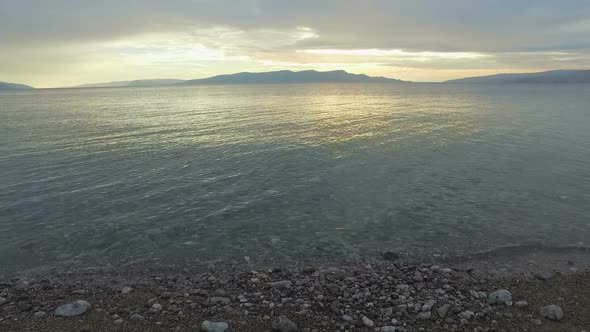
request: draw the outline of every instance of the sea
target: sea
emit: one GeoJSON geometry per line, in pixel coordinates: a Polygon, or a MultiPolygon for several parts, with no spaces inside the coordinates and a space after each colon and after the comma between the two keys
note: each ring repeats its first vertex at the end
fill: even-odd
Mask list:
{"type": "Polygon", "coordinates": [[[534,245],[550,247],[590,245],[590,85],[514,84],[503,85],[425,84],[302,84],[63,89],[0,92],[0,274],[63,267],[119,266],[136,262],[175,264],[302,264],[307,262],[362,260],[389,251],[414,258],[468,254],[504,247],[534,245]]]}

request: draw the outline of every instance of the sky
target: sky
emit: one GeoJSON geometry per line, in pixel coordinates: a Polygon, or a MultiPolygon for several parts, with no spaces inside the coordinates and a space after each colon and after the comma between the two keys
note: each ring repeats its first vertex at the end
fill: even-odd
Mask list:
{"type": "Polygon", "coordinates": [[[38,87],[59,87],[90,83],[124,80],[164,78],[192,79],[245,71],[296,70],[342,70],[414,81],[435,81],[505,72],[529,72],[556,69],[590,69],[590,1],[584,0],[312,0],[35,0],[0,0],[0,81],[28,84],[38,87]]]}

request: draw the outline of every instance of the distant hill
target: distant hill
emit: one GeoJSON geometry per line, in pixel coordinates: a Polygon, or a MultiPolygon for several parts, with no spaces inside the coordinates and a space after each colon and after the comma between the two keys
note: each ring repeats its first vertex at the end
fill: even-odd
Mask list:
{"type": "Polygon", "coordinates": [[[112,87],[129,87],[152,86],[161,86],[172,85],[184,82],[184,80],[172,79],[149,79],[147,80],[118,81],[102,83],[86,84],[75,86],[72,88],[89,88],[112,87]]]}
{"type": "Polygon", "coordinates": [[[280,71],[253,73],[248,72],[226,75],[221,75],[203,79],[188,80],[179,84],[186,85],[217,84],[271,84],[294,83],[393,83],[404,82],[400,80],[381,77],[372,77],[362,74],[350,74],[343,70],[320,72],[313,70],[295,72],[288,70],[280,71]]]}
{"type": "Polygon", "coordinates": [[[3,82],[0,81],[0,90],[27,90],[34,89],[33,87],[26,85],[22,84],[18,84],[3,82]]]}
{"type": "Polygon", "coordinates": [[[542,83],[546,84],[565,83],[590,83],[590,70],[556,70],[552,71],[548,71],[535,73],[511,74],[501,74],[486,76],[465,78],[446,81],[445,83],[542,83]]]}

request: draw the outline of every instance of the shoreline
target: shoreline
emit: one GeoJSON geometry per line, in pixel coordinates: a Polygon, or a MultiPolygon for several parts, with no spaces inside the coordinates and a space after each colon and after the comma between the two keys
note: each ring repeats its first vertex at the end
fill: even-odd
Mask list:
{"type": "Polygon", "coordinates": [[[516,253],[512,250],[487,257],[483,254],[461,260],[448,259],[437,262],[409,262],[395,254],[356,262],[324,264],[299,267],[279,266],[255,269],[250,266],[151,266],[139,264],[109,269],[91,269],[74,272],[50,273],[20,277],[0,277],[0,331],[200,331],[204,321],[227,322],[230,331],[271,331],[280,316],[285,316],[297,326],[299,331],[576,331],[590,331],[590,253],[586,250],[574,249],[552,252],[529,248],[516,253]],[[87,312],[75,317],[55,317],[55,311],[58,307],[78,300],[85,300],[92,306],[87,312]],[[559,305],[564,312],[562,320],[555,321],[542,317],[539,306],[559,305]],[[491,293],[506,288],[513,297],[506,303],[489,304],[491,293]]]}

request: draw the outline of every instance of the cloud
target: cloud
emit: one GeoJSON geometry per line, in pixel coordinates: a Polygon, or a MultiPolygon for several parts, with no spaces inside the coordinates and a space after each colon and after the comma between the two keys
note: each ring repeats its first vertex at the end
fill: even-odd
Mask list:
{"type": "MultiPolygon", "coordinates": [[[[587,68],[590,51],[590,2],[583,0],[481,0],[413,0],[297,0],[100,0],[0,0],[0,76],[18,79],[20,75],[30,77],[38,71],[49,74],[52,68],[71,72],[85,63],[90,67],[108,71],[108,60],[120,58],[129,66],[136,66],[138,74],[141,66],[191,66],[188,71],[179,67],[176,71],[201,74],[223,72],[232,69],[262,68],[269,63],[331,67],[336,63],[349,65],[360,70],[363,64],[368,68],[385,67],[459,69],[550,68],[554,67],[587,68]],[[210,67],[214,64],[227,63],[214,70],[210,67]],[[551,52],[561,52],[562,56],[553,56],[551,52]],[[18,59],[29,59],[26,63],[18,59]]],[[[121,65],[112,65],[119,71],[121,65]]]]}

